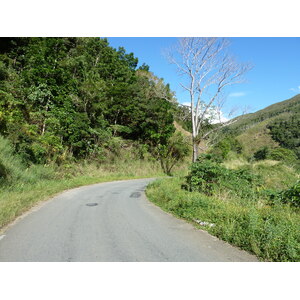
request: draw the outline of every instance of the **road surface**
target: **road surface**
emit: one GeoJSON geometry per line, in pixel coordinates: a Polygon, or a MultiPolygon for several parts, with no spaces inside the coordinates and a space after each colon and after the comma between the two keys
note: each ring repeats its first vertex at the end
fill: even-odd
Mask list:
{"type": "Polygon", "coordinates": [[[251,255],[213,237],[204,231],[196,229],[190,224],[178,219],[163,211],[147,200],[144,191],[147,185],[152,179],[141,179],[137,180],[119,181],[86,186],[67,191],[40,205],[21,218],[0,235],[0,261],[21,262],[101,262],[146,261],[159,262],[168,261],[172,262],[221,261],[257,261],[256,257],[251,255]]]}

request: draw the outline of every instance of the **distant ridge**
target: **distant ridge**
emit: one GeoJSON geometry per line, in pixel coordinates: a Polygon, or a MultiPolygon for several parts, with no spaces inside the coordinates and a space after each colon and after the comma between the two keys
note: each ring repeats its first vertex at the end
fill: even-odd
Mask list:
{"type": "Polygon", "coordinates": [[[238,130],[240,132],[259,123],[268,119],[272,119],[281,117],[285,118],[291,114],[300,113],[300,94],[299,94],[289,99],[271,105],[254,113],[250,113],[237,117],[237,121],[228,127],[234,130],[238,130]]]}
{"type": "MultiPolygon", "coordinates": [[[[270,148],[276,148],[280,146],[272,137],[267,126],[277,120],[289,120],[293,117],[300,120],[300,93],[290,99],[276,103],[256,112],[243,115],[236,118],[236,122],[224,128],[224,133],[226,132],[236,137],[238,141],[242,144],[245,153],[249,158],[258,150],[266,146],[270,148]]],[[[300,127],[299,129],[299,136],[300,134],[300,127]]]]}

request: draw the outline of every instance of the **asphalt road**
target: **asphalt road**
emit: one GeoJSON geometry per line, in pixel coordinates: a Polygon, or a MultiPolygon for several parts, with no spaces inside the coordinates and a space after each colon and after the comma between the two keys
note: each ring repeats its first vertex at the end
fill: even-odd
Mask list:
{"type": "Polygon", "coordinates": [[[0,235],[0,261],[21,262],[50,262],[97,262],[150,261],[157,262],[168,261],[172,262],[221,261],[258,261],[255,257],[213,237],[204,231],[196,229],[191,225],[164,212],[146,199],[144,191],[151,179],[143,179],[139,180],[118,181],[87,186],[67,191],[40,205],[21,218],[0,235]]]}

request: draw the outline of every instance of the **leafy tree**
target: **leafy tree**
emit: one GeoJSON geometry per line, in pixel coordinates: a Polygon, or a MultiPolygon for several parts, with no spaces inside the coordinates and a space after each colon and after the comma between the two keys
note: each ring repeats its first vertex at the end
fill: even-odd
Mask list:
{"type": "Polygon", "coordinates": [[[166,146],[175,129],[173,125],[173,107],[171,103],[176,101],[169,85],[149,71],[149,66],[144,64],[137,70],[138,59],[131,53],[126,53],[124,48],[115,49],[109,46],[107,39],[91,38],[1,38],[0,57],[0,134],[10,139],[16,151],[29,163],[61,163],[66,159],[78,159],[97,156],[105,147],[109,147],[113,138],[131,139],[146,144],[148,149],[153,149],[159,145],[166,146]]]}
{"type": "Polygon", "coordinates": [[[190,152],[189,140],[187,140],[186,136],[185,138],[181,132],[175,132],[169,139],[167,143],[162,145],[161,144],[157,146],[156,150],[156,154],[159,160],[160,160],[161,166],[163,170],[167,175],[171,175],[171,172],[174,166],[180,162],[184,160],[184,159],[190,152]]]}

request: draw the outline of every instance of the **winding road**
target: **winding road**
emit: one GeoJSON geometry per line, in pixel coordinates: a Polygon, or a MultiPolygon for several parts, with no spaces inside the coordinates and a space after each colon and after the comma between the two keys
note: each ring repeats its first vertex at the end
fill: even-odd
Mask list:
{"type": "Polygon", "coordinates": [[[147,200],[144,192],[146,185],[154,179],[137,179],[139,180],[116,181],[86,186],[67,191],[36,207],[22,217],[0,234],[0,261],[19,262],[119,262],[127,261],[158,262],[168,261],[172,262],[221,261],[257,261],[256,257],[238,249],[210,235],[204,231],[196,229],[190,224],[178,219],[163,211],[147,200]]]}

